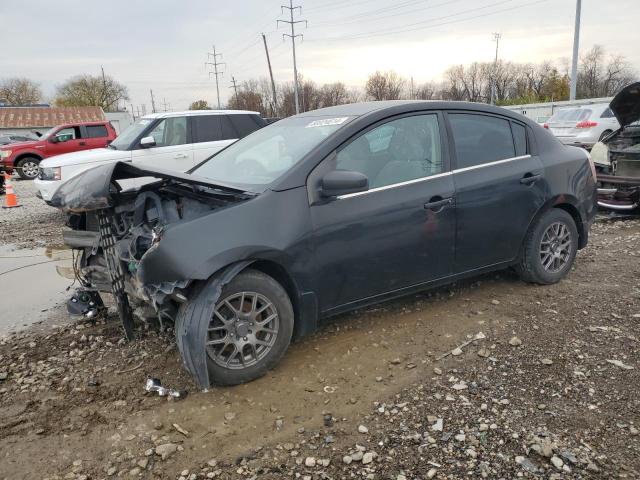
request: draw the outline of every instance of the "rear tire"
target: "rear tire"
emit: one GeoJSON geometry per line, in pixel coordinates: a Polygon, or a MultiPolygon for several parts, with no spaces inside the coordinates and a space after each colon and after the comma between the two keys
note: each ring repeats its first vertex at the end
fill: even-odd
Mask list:
{"type": "Polygon", "coordinates": [[[41,160],[35,157],[24,157],[17,162],[16,165],[19,176],[23,179],[27,180],[31,180],[35,179],[38,175],[38,166],[41,160]]]}
{"type": "Polygon", "coordinates": [[[207,338],[205,346],[207,367],[210,383],[225,386],[235,385],[248,382],[263,376],[279,362],[284,355],[291,341],[294,324],[294,314],[292,305],[287,293],[279,283],[271,277],[257,270],[248,269],[240,273],[224,286],[212,310],[210,304],[210,295],[216,291],[205,286],[192,301],[200,304],[182,311],[203,317],[189,319],[189,323],[193,325],[205,322],[208,326],[207,338]]]}
{"type": "Polygon", "coordinates": [[[527,282],[542,284],[555,284],[565,277],[572,267],[578,247],[578,231],[573,217],[567,212],[561,209],[553,208],[542,215],[530,228],[524,241],[521,259],[516,269],[522,279],[527,282]]]}

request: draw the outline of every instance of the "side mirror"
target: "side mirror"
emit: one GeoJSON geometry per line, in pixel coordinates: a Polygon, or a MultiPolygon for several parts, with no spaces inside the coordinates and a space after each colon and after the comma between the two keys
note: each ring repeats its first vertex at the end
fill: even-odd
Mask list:
{"type": "Polygon", "coordinates": [[[357,171],[339,170],[335,170],[326,174],[322,179],[320,183],[320,194],[324,197],[331,197],[360,192],[368,190],[369,185],[367,176],[357,171]]]}
{"type": "Polygon", "coordinates": [[[60,141],[60,140],[57,136],[53,135],[49,140],[50,143],[59,143],[60,141]]]}
{"type": "Polygon", "coordinates": [[[140,141],[140,146],[143,148],[150,148],[155,146],[156,144],[155,138],[152,136],[146,136],[148,137],[143,137],[140,141]]]}

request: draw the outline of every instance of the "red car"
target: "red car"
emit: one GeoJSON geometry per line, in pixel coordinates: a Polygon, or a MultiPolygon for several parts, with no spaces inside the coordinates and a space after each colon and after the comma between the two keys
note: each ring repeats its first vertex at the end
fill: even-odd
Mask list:
{"type": "Polygon", "coordinates": [[[91,122],[59,125],[50,129],[37,140],[11,144],[0,147],[0,159],[5,170],[9,172],[16,170],[22,179],[34,179],[38,174],[38,166],[41,160],[45,158],[66,153],[105,147],[118,136],[109,121],[103,122],[91,122]]]}

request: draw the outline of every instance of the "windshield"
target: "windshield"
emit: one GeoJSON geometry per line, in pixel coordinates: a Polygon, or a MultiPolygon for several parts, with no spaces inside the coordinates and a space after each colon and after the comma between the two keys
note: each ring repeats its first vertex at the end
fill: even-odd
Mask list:
{"type": "Polygon", "coordinates": [[[352,117],[307,116],[289,118],[270,125],[253,133],[216,154],[189,173],[222,183],[232,185],[247,191],[256,192],[263,191],[265,186],[271,183],[300,161],[307,153],[348,122],[352,117]]]}
{"type": "Polygon", "coordinates": [[[121,150],[129,150],[132,143],[147,127],[147,126],[153,122],[153,119],[147,118],[142,118],[132,124],[113,140],[109,146],[114,149],[121,150]]]}
{"type": "Polygon", "coordinates": [[[45,140],[47,139],[56,131],[57,127],[52,127],[51,129],[47,130],[44,134],[39,137],[39,140],[45,140]]]}

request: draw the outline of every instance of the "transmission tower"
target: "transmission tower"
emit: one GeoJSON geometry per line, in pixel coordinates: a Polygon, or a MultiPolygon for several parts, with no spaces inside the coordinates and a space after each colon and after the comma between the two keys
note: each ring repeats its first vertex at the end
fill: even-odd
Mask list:
{"type": "Polygon", "coordinates": [[[307,20],[294,20],[294,12],[297,8],[301,14],[303,8],[300,6],[293,6],[293,0],[289,0],[289,6],[284,5],[280,6],[283,13],[285,9],[289,11],[290,20],[277,20],[277,26],[280,23],[290,24],[291,34],[283,34],[283,39],[287,37],[291,38],[292,44],[293,59],[294,79],[295,110],[297,115],[299,112],[299,105],[298,82],[295,42],[296,37],[304,38],[302,34],[295,34],[295,25],[299,23],[304,23],[306,28],[308,24],[307,20]]]}

